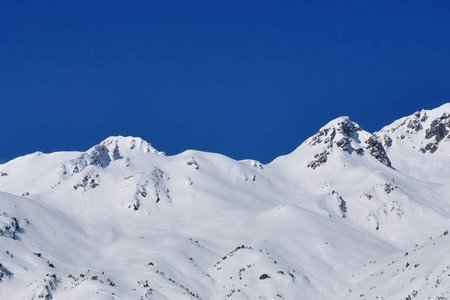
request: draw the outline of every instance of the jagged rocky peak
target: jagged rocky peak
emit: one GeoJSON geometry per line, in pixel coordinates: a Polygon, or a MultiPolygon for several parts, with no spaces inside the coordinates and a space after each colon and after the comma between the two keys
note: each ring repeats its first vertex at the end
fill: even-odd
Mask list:
{"type": "Polygon", "coordinates": [[[387,155],[382,143],[376,136],[365,131],[356,123],[351,121],[348,115],[334,119],[321,128],[317,134],[310,138],[307,142],[311,148],[318,148],[318,152],[314,156],[307,166],[314,169],[324,164],[328,161],[328,157],[336,148],[348,154],[352,155],[356,152],[356,155],[363,156],[366,151],[372,156],[380,162],[389,167],[391,167],[391,162],[387,155]]]}
{"type": "Polygon", "coordinates": [[[309,143],[310,146],[315,146],[320,144],[325,145],[329,148],[333,148],[335,145],[345,151],[350,153],[357,149],[355,149],[352,147],[351,143],[354,138],[358,139],[358,131],[362,131],[360,127],[357,123],[352,122],[349,117],[345,116],[333,120],[320,129],[318,133],[312,137],[309,143]]]}
{"type": "Polygon", "coordinates": [[[106,139],[97,145],[94,146],[85,152],[79,157],[63,165],[63,175],[78,173],[90,165],[97,166],[103,168],[107,167],[113,161],[124,159],[129,159],[129,157],[139,153],[154,153],[160,155],[164,155],[164,152],[157,151],[151,144],[138,137],[133,137],[113,136],[106,139]]]}
{"type": "Polygon", "coordinates": [[[106,147],[113,157],[119,159],[126,156],[131,153],[140,153],[138,152],[147,153],[154,153],[164,155],[164,153],[157,150],[149,143],[142,139],[138,137],[134,137],[128,136],[127,137],[121,136],[113,136],[107,138],[98,145],[94,147],[106,147]]]}
{"type": "Polygon", "coordinates": [[[406,117],[400,119],[385,127],[376,134],[383,142],[383,144],[388,150],[392,147],[401,146],[406,146],[422,153],[433,153],[437,151],[443,143],[450,142],[450,102],[432,110],[423,110],[406,117]]]}
{"type": "Polygon", "coordinates": [[[424,146],[426,147],[421,147],[420,150],[423,153],[429,152],[433,153],[437,151],[439,146],[440,142],[444,140],[448,142],[450,139],[449,133],[450,125],[450,114],[445,114],[437,119],[433,120],[429,127],[425,133],[425,139],[429,140],[431,141],[424,146]]]}
{"type": "Polygon", "coordinates": [[[133,154],[140,153],[153,153],[161,155],[164,155],[164,153],[158,151],[149,143],[138,137],[132,137],[114,136],[106,139],[99,144],[93,147],[86,152],[90,160],[89,164],[98,166],[102,167],[106,167],[112,161],[118,160],[123,158],[132,156],[133,154]]]}

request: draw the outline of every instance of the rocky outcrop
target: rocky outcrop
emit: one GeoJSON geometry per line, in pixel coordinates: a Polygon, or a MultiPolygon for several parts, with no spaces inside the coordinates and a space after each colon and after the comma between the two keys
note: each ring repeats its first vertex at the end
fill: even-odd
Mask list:
{"type": "Polygon", "coordinates": [[[100,184],[99,181],[99,175],[93,171],[88,172],[85,176],[84,175],[80,182],[76,183],[73,187],[76,191],[80,189],[84,191],[85,191],[96,188],[100,184]]]}
{"type": "Polygon", "coordinates": [[[314,159],[310,161],[307,165],[308,168],[317,169],[315,168],[319,167],[327,162],[328,158],[328,155],[330,155],[330,152],[326,150],[322,152],[314,155],[314,159]]]}
{"type": "Polygon", "coordinates": [[[373,157],[385,165],[389,167],[393,167],[390,160],[383,146],[382,142],[379,141],[376,137],[372,135],[365,141],[366,145],[366,148],[373,157]]]}
{"type": "Polygon", "coordinates": [[[425,154],[428,153],[432,154],[439,150],[443,143],[450,141],[450,104],[445,104],[440,107],[433,110],[423,110],[394,122],[375,134],[380,138],[384,147],[389,151],[391,147],[401,146],[403,151],[409,149],[425,154]]]}
{"type": "Polygon", "coordinates": [[[29,224],[29,221],[25,219],[20,219],[19,217],[13,216],[5,212],[1,212],[0,215],[0,237],[5,237],[15,239],[19,239],[18,235],[24,231],[21,226],[21,223],[29,224]]]}
{"type": "Polygon", "coordinates": [[[441,117],[432,121],[430,127],[426,129],[425,138],[427,140],[432,140],[419,150],[424,153],[427,152],[433,153],[437,151],[439,147],[440,142],[449,137],[450,121],[450,114],[444,113],[441,117]]]}
{"type": "Polygon", "coordinates": [[[5,279],[12,276],[12,272],[10,271],[5,267],[4,267],[2,263],[0,263],[0,283],[5,279]]]}
{"type": "Polygon", "coordinates": [[[135,155],[137,153],[154,153],[160,155],[164,155],[164,153],[156,150],[147,142],[140,138],[119,136],[117,137],[110,137],[85,152],[79,157],[69,162],[62,166],[64,176],[65,175],[72,175],[80,172],[88,166],[96,166],[101,168],[105,168],[109,166],[111,162],[123,159],[129,160],[129,156],[135,155]]]}
{"type": "Polygon", "coordinates": [[[321,129],[317,134],[312,137],[309,143],[310,146],[323,145],[330,149],[335,146],[350,154],[355,151],[360,154],[363,148],[356,148],[352,146],[352,140],[357,139],[357,134],[361,129],[358,124],[353,122],[347,117],[342,117],[336,120],[336,124],[332,124],[331,127],[321,129]]]}
{"type": "Polygon", "coordinates": [[[56,290],[61,282],[61,278],[60,278],[55,274],[46,274],[45,278],[43,280],[42,287],[39,287],[38,291],[36,293],[36,297],[40,299],[43,299],[48,300],[53,299],[53,294],[56,290]]]}
{"type": "Polygon", "coordinates": [[[319,147],[323,148],[317,152],[319,153],[314,154],[314,159],[308,162],[307,167],[314,169],[325,164],[328,160],[329,155],[336,149],[338,149],[350,155],[354,153],[360,156],[363,156],[367,150],[369,154],[380,162],[389,167],[392,167],[391,162],[383,146],[383,144],[376,136],[362,130],[360,126],[352,121],[347,117],[341,117],[329,123],[326,127],[321,129],[318,133],[311,138],[308,144],[313,148],[319,147]]]}

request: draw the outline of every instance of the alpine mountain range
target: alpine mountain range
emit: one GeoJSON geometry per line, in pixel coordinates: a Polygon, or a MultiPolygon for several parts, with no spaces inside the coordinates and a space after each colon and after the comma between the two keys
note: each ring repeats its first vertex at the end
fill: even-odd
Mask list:
{"type": "Polygon", "coordinates": [[[373,133],[367,132],[348,117],[340,117],[329,122],[291,153],[264,164],[256,160],[234,160],[221,154],[189,150],[170,157],[138,137],[111,136],[86,151],[45,153],[37,152],[17,158],[0,165],[0,299],[93,299],[97,300],[122,299],[373,299],[450,299],[450,129],[450,103],[431,110],[422,110],[396,121],[373,133]]]}

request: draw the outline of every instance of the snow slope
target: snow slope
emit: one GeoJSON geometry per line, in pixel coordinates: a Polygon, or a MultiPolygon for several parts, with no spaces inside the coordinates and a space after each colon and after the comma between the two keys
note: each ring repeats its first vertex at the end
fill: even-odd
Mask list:
{"type": "Polygon", "coordinates": [[[14,159],[0,166],[0,299],[354,299],[445,299],[450,298],[450,266],[448,229],[450,225],[450,150],[450,104],[432,110],[419,112],[394,122],[372,135],[345,116],[332,120],[290,154],[278,158],[266,165],[254,160],[235,161],[223,155],[190,150],[168,157],[140,138],[118,136],[109,138],[84,152],[36,153],[14,159]]]}

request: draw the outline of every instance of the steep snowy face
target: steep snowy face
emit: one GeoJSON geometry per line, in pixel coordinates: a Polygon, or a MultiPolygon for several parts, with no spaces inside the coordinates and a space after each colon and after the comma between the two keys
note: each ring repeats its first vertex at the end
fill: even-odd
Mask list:
{"type": "Polygon", "coordinates": [[[435,153],[439,154],[448,155],[450,147],[450,103],[432,110],[424,110],[420,111],[396,121],[381,130],[375,134],[382,140],[384,145],[388,152],[400,149],[403,151],[416,152],[424,154],[431,154],[435,153]]]}
{"type": "Polygon", "coordinates": [[[386,166],[391,167],[391,162],[382,144],[376,136],[365,131],[356,123],[351,121],[347,116],[333,120],[320,129],[319,132],[310,138],[294,152],[304,152],[314,156],[309,158],[307,165],[308,168],[315,169],[327,163],[330,156],[334,153],[339,156],[346,155],[364,157],[371,159],[375,159],[386,166]]]}

